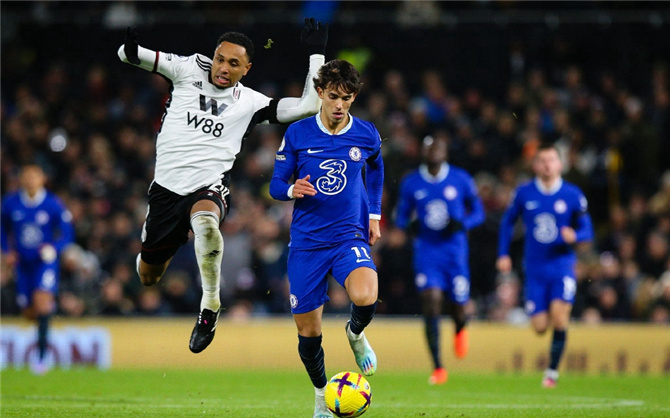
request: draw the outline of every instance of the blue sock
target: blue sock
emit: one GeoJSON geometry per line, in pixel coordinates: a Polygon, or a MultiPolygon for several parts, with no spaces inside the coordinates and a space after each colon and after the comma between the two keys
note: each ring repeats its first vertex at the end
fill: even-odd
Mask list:
{"type": "Polygon", "coordinates": [[[375,304],[364,306],[358,306],[352,303],[351,305],[351,309],[350,330],[355,334],[360,334],[364,329],[371,321],[374,315],[376,308],[377,302],[373,303],[375,304]]]}
{"type": "Polygon", "coordinates": [[[43,315],[38,317],[38,329],[37,342],[39,357],[40,360],[43,360],[46,354],[48,344],[48,340],[49,320],[50,319],[49,315],[43,315]]]}
{"type": "Polygon", "coordinates": [[[317,388],[323,388],[327,382],[325,371],[325,357],[323,349],[321,345],[322,339],[322,335],[315,337],[305,337],[298,334],[299,342],[298,349],[300,357],[313,384],[317,388]]]}
{"type": "Polygon", "coordinates": [[[549,368],[553,370],[557,370],[560,360],[564,350],[566,339],[567,330],[554,330],[553,335],[550,352],[550,363],[549,368]]]}
{"type": "Polygon", "coordinates": [[[440,338],[439,321],[439,317],[429,316],[431,317],[424,317],[425,325],[425,332],[428,344],[435,367],[436,368],[443,368],[440,359],[440,338]]]}

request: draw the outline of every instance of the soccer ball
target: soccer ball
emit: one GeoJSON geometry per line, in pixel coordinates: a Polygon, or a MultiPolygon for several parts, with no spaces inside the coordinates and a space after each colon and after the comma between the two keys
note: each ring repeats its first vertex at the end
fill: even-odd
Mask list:
{"type": "Polygon", "coordinates": [[[325,399],[328,409],[338,417],[357,417],[363,414],[367,410],[370,405],[372,395],[371,388],[367,380],[361,375],[355,372],[346,371],[348,372],[341,372],[332,377],[326,386],[325,391],[325,399]]]}

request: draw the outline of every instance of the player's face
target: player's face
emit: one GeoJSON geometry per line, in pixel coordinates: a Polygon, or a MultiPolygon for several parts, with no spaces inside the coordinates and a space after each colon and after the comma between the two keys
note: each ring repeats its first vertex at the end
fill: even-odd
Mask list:
{"type": "Polygon", "coordinates": [[[46,178],[44,173],[40,167],[36,166],[27,166],[22,169],[20,177],[20,181],[21,187],[27,191],[29,195],[33,196],[36,192],[44,186],[46,182],[46,178]]]}
{"type": "Polygon", "coordinates": [[[533,163],[534,170],[537,176],[539,176],[542,180],[549,181],[553,180],[559,177],[562,170],[562,164],[558,152],[554,149],[546,149],[538,152],[533,163]]]}
{"type": "Polygon", "coordinates": [[[211,71],[211,79],[213,84],[221,88],[227,88],[235,85],[242,77],[246,75],[252,65],[249,61],[245,48],[239,45],[228,42],[222,42],[215,51],[211,71]]]}
{"type": "Polygon", "coordinates": [[[349,93],[339,88],[333,88],[329,86],[325,90],[317,87],[317,92],[322,100],[321,115],[322,121],[330,127],[334,127],[339,125],[344,122],[347,123],[349,110],[356,97],[356,93],[349,93]]]}
{"type": "Polygon", "coordinates": [[[445,141],[441,139],[433,139],[425,141],[424,140],[423,151],[425,161],[429,164],[440,164],[446,161],[447,157],[447,145],[445,141]]]}

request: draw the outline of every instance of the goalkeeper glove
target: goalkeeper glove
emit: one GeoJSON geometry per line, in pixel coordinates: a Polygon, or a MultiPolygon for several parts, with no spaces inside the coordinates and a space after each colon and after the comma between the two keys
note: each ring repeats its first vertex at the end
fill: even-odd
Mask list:
{"type": "Polygon", "coordinates": [[[127,29],[125,41],[124,50],[128,62],[135,65],[139,65],[141,61],[138,56],[138,35],[135,30],[128,27],[127,29]]]}
{"type": "Polygon", "coordinates": [[[446,238],[450,237],[451,236],[457,232],[464,230],[464,226],[463,226],[462,222],[454,219],[451,219],[442,231],[442,236],[446,238]]]}
{"type": "Polygon", "coordinates": [[[314,18],[305,18],[305,26],[301,32],[301,43],[305,45],[309,54],[320,54],[325,55],[325,50],[328,38],[328,23],[317,22],[314,18]]]}

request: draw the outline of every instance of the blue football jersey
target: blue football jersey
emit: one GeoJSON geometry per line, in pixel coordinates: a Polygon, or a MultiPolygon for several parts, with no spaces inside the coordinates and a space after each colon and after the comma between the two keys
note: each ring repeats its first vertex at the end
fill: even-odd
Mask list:
{"type": "Polygon", "coordinates": [[[501,224],[499,242],[499,255],[509,255],[509,248],[516,220],[520,216],[525,227],[525,262],[527,266],[545,265],[551,263],[558,265],[571,265],[575,263],[576,256],[572,247],[564,242],[560,233],[560,229],[565,226],[570,226],[575,230],[578,242],[593,240],[593,229],[591,219],[587,211],[587,200],[579,188],[561,179],[551,191],[543,190],[539,180],[535,179],[518,187],[514,198],[502,219],[501,224]]]}
{"type": "Polygon", "coordinates": [[[417,241],[432,245],[438,243],[451,243],[456,247],[461,247],[466,240],[465,231],[480,225],[484,220],[484,211],[482,203],[478,196],[476,184],[470,175],[463,169],[444,163],[436,176],[432,176],[425,165],[407,175],[401,183],[399,199],[397,207],[396,224],[399,228],[406,229],[414,213],[418,222],[418,230],[417,241]],[[449,223],[457,220],[462,223],[464,229],[446,237],[443,231],[449,223]]]}
{"type": "Polygon", "coordinates": [[[2,200],[1,217],[2,226],[1,235],[2,252],[13,250],[18,251],[20,263],[40,261],[41,259],[39,251],[43,244],[53,245],[58,253],[73,240],[73,229],[71,224],[72,216],[62,203],[59,198],[47,191],[40,193],[32,200],[23,192],[18,191],[7,196],[2,200]]]}
{"type": "Polygon", "coordinates": [[[331,133],[321,124],[320,114],[295,122],[289,126],[276,156],[275,166],[269,192],[277,200],[288,200],[289,180],[293,177],[297,179],[310,175],[310,180],[317,192],[315,196],[307,196],[295,200],[291,230],[291,248],[310,248],[327,247],[356,237],[368,240],[370,215],[381,216],[381,201],[383,185],[383,161],[381,155],[381,137],[372,123],[351,116],[348,125],[335,135],[331,133]]]}

